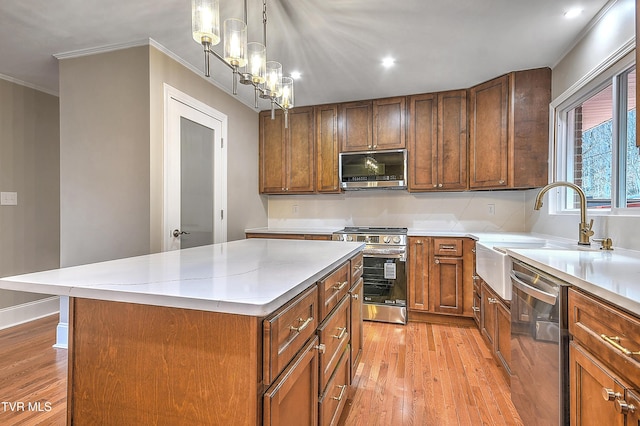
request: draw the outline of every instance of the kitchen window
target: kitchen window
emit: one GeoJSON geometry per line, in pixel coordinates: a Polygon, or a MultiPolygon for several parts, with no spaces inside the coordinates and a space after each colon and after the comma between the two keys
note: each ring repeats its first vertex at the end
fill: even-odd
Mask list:
{"type": "MultiPolygon", "coordinates": [[[[636,144],[636,73],[635,64],[622,61],[609,69],[577,91],[556,108],[557,137],[556,152],[556,180],[563,180],[575,183],[583,189],[587,197],[588,208],[594,212],[611,213],[640,213],[640,198],[640,151],[636,144]]],[[[578,209],[578,197],[574,191],[561,188],[556,206],[556,212],[571,211],[578,209]]]]}

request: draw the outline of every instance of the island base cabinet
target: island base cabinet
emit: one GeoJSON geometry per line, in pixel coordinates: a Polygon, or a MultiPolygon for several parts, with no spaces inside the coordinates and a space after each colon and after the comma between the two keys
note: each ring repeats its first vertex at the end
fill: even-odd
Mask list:
{"type": "Polygon", "coordinates": [[[262,390],[259,350],[262,322],[255,317],[195,310],[87,299],[70,298],[70,313],[69,373],[67,407],[67,424],[72,425],[143,425],[156,424],[179,425],[256,425],[260,420],[262,390]]]}
{"type": "MultiPolygon", "coordinates": [[[[326,389],[319,403],[319,426],[333,426],[337,424],[347,399],[347,394],[350,382],[349,371],[349,351],[348,348],[344,352],[333,375],[329,381],[326,389]]],[[[285,423],[288,424],[295,424],[293,423],[285,423]]]]}
{"type": "Polygon", "coordinates": [[[306,425],[313,426],[317,425],[318,383],[318,353],[316,349],[318,342],[318,337],[313,337],[298,357],[266,392],[264,396],[264,426],[287,425],[306,425]]]}

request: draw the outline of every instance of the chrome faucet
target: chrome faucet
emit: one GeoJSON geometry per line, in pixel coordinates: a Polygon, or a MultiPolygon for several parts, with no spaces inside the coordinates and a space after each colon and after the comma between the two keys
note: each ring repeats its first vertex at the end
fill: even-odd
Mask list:
{"type": "Polygon", "coordinates": [[[537,195],[534,207],[535,210],[539,210],[542,206],[542,199],[544,195],[549,189],[560,186],[565,186],[573,189],[579,195],[580,201],[580,211],[581,217],[579,227],[579,236],[578,245],[590,245],[590,237],[595,233],[592,229],[593,225],[593,218],[588,225],[587,222],[586,216],[587,206],[586,197],[583,190],[578,186],[572,183],[563,181],[557,181],[549,184],[542,188],[537,195]]]}

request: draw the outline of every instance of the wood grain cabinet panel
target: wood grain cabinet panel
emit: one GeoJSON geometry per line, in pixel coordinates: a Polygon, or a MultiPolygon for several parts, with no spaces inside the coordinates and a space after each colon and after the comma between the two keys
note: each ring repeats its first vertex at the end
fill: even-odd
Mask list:
{"type": "Polygon", "coordinates": [[[414,95],[409,97],[408,131],[409,171],[409,191],[451,191],[464,190],[468,189],[467,132],[467,90],[458,90],[433,94],[414,95]]]}
{"type": "Polygon", "coordinates": [[[319,296],[319,314],[320,322],[322,322],[328,315],[342,300],[344,296],[348,293],[351,273],[350,264],[348,261],[329,275],[318,282],[319,296]]]}
{"type": "Polygon", "coordinates": [[[395,97],[366,101],[352,102],[340,104],[339,108],[340,142],[341,152],[350,152],[379,150],[400,149],[406,147],[406,126],[405,119],[406,97],[395,97]]]}
{"type": "Polygon", "coordinates": [[[481,333],[490,349],[493,356],[502,368],[504,375],[509,379],[511,372],[510,368],[511,358],[511,307],[506,304],[481,278],[477,278],[480,284],[480,326],[481,333]]]}
{"type": "Polygon", "coordinates": [[[350,346],[351,365],[350,366],[350,379],[353,380],[364,349],[363,311],[363,278],[360,276],[352,287],[349,293],[351,298],[350,305],[350,315],[351,315],[349,332],[351,337],[350,346]]]}
{"type": "Polygon", "coordinates": [[[340,104],[339,109],[339,123],[340,129],[339,136],[341,152],[348,152],[367,151],[373,149],[373,136],[372,132],[373,116],[373,106],[371,101],[364,101],[360,102],[352,102],[340,104]]]}
{"type": "Polygon", "coordinates": [[[314,107],[314,113],[316,122],[315,126],[316,164],[316,190],[320,193],[339,193],[339,149],[340,151],[338,136],[338,106],[335,104],[331,105],[325,105],[314,107]]]}
{"type": "Polygon", "coordinates": [[[406,97],[395,97],[376,100],[373,101],[373,149],[377,150],[400,149],[406,147],[406,125],[405,121],[406,97]]]}
{"type": "Polygon", "coordinates": [[[324,426],[332,426],[337,425],[343,408],[346,403],[348,387],[350,382],[349,373],[349,358],[348,351],[344,351],[334,373],[329,382],[325,391],[319,401],[319,425],[324,426]]]}
{"type": "Polygon", "coordinates": [[[549,67],[529,70],[513,72],[473,87],[469,91],[469,189],[531,188],[546,185],[548,178],[549,108],[551,92],[551,72],[549,67]]]}
{"type": "Polygon", "coordinates": [[[282,375],[265,393],[263,399],[263,425],[268,426],[279,426],[290,425],[313,426],[317,425],[318,417],[318,395],[317,391],[318,373],[318,354],[315,348],[318,343],[317,337],[311,340],[282,375]]]}
{"type": "Polygon", "coordinates": [[[431,311],[437,313],[445,313],[459,315],[463,313],[463,307],[462,303],[463,297],[462,293],[463,289],[463,260],[461,256],[457,258],[436,256],[431,267],[429,284],[430,288],[430,292],[429,296],[431,303],[431,311]]]}
{"type": "Polygon", "coordinates": [[[324,390],[340,359],[349,342],[350,316],[350,297],[344,297],[336,308],[328,318],[322,323],[318,329],[319,344],[324,345],[324,349],[320,352],[319,360],[320,366],[319,390],[321,394],[324,390]]]}
{"type": "Polygon", "coordinates": [[[291,109],[288,114],[288,129],[284,125],[283,111],[276,111],[274,120],[271,120],[271,111],[260,112],[259,145],[259,187],[260,193],[313,193],[315,189],[315,153],[313,107],[305,107],[291,109]]]}
{"type": "Polygon", "coordinates": [[[409,310],[424,311],[429,311],[429,269],[431,240],[427,237],[409,237],[408,240],[408,285],[409,295],[408,306],[409,310]]]}

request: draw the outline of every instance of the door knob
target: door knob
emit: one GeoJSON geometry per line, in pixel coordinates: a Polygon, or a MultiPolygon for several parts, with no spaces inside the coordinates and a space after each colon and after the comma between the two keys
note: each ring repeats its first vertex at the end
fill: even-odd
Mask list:
{"type": "Polygon", "coordinates": [[[177,238],[178,237],[181,235],[186,234],[190,234],[189,232],[181,231],[177,229],[175,229],[172,233],[173,237],[177,238]]]}

